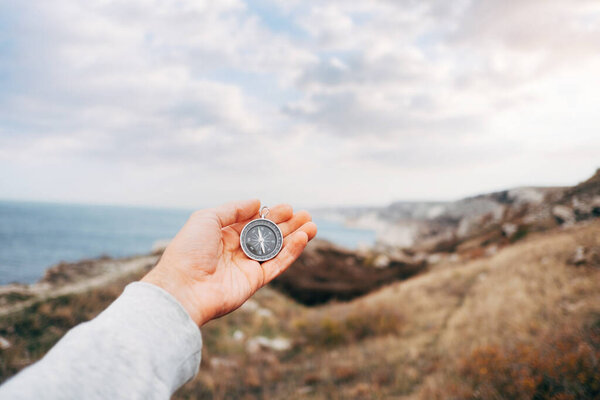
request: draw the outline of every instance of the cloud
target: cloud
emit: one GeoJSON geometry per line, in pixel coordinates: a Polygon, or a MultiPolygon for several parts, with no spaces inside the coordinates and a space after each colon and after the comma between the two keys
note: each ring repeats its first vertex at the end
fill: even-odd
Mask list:
{"type": "Polygon", "coordinates": [[[8,81],[15,88],[2,96],[2,142],[4,148],[13,147],[23,153],[34,147],[46,152],[73,152],[75,147],[109,160],[120,159],[169,163],[183,158],[189,161],[210,161],[208,155],[215,159],[234,143],[238,148],[259,143],[270,121],[257,117],[275,106],[262,103],[237,85],[210,79],[212,71],[237,68],[257,74],[269,74],[279,70],[283,81],[308,58],[307,52],[287,45],[284,39],[269,36],[241,2],[195,3],[137,1],[119,5],[102,2],[67,2],[22,4],[11,10],[16,22],[11,41],[16,50],[7,66],[8,81]],[[61,137],[69,137],[82,142],[80,146],[70,144],[61,137]],[[55,137],[55,146],[34,145],[47,142],[55,137]]]}
{"type": "MultiPolygon", "coordinates": [[[[0,44],[0,172],[0,180],[23,179],[32,187],[51,176],[62,176],[60,185],[34,196],[60,198],[67,188],[80,200],[148,203],[148,189],[169,182],[170,191],[154,201],[182,205],[182,196],[205,196],[215,202],[227,196],[257,195],[298,199],[313,204],[331,201],[331,192],[343,193],[346,202],[378,202],[403,197],[443,197],[485,190],[493,186],[465,177],[473,167],[498,173],[502,160],[518,160],[496,182],[516,185],[528,158],[539,166],[531,180],[551,181],[552,167],[582,179],[598,162],[589,151],[574,165],[571,155],[587,144],[589,149],[600,144],[595,128],[599,121],[590,104],[597,104],[600,26],[600,7],[595,1],[533,0],[515,2],[365,1],[279,2],[140,0],[120,2],[56,0],[52,2],[34,1],[0,5],[0,30],[5,38],[0,44]],[[384,183],[401,177],[415,182],[412,191],[386,189],[384,183]],[[350,183],[357,174],[370,183],[360,195],[350,183]],[[97,190],[98,181],[109,182],[117,171],[124,171],[119,182],[111,182],[104,193],[97,190]],[[445,185],[451,178],[472,186],[445,185]],[[431,190],[444,177],[443,191],[431,190]],[[64,186],[64,182],[77,182],[78,188],[64,186]],[[25,172],[38,167],[40,174],[25,172]]],[[[28,197],[22,186],[11,185],[6,197],[28,197]]]]}

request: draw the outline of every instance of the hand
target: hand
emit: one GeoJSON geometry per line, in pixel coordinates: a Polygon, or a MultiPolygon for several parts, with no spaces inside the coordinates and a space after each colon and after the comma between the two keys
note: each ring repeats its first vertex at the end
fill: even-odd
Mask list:
{"type": "Polygon", "coordinates": [[[275,258],[262,264],[247,257],[240,246],[240,234],[244,226],[250,221],[259,217],[260,203],[257,199],[226,204],[216,208],[194,212],[166,249],[158,264],[142,280],[156,285],[164,289],[174,296],[188,312],[192,319],[200,326],[212,319],[226,314],[238,308],[255,292],[287,269],[299,256],[307,244],[316,234],[317,228],[308,212],[302,211],[294,213],[290,205],[279,205],[270,209],[269,219],[278,224],[284,236],[283,248],[275,258]]]}

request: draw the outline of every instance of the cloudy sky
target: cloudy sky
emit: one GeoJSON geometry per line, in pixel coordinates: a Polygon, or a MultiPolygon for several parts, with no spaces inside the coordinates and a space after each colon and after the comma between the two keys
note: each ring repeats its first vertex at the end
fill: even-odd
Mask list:
{"type": "Polygon", "coordinates": [[[158,0],[34,0],[30,1],[0,1],[0,198],[57,201],[197,207],[243,197],[258,197],[269,203],[284,201],[305,206],[344,204],[381,204],[400,199],[450,199],[511,186],[572,184],[589,177],[600,164],[600,5],[597,0],[380,1],[158,0]]]}

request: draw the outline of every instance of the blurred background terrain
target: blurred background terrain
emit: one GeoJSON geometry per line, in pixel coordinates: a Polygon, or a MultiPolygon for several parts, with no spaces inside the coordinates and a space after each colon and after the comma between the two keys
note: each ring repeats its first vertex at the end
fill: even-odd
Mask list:
{"type": "MultiPolygon", "coordinates": [[[[600,291],[600,169],[592,178],[572,187],[514,189],[448,203],[400,205],[396,203],[384,208],[325,210],[349,216],[351,222],[367,216],[390,222],[386,232],[406,220],[419,226],[410,246],[391,245],[388,241],[377,241],[374,245],[353,250],[316,238],[297,262],[286,272],[233,313],[203,327],[203,361],[199,375],[176,393],[175,398],[444,398],[517,398],[521,399],[596,398],[600,395],[600,291]],[[437,212],[421,212],[434,206],[437,212]]],[[[43,355],[70,327],[93,317],[119,295],[126,283],[139,278],[156,263],[163,249],[158,245],[152,254],[116,259],[107,257],[57,265],[47,270],[40,281],[31,285],[13,284],[0,287],[0,373],[4,380],[43,355]]]]}
{"type": "Polygon", "coordinates": [[[310,210],[320,229],[317,237],[289,270],[235,312],[203,327],[204,351],[200,374],[176,393],[175,398],[227,398],[594,399],[600,397],[600,161],[600,51],[600,4],[594,0],[458,1],[398,1],[144,0],[0,1],[0,383],[38,359],[72,327],[95,316],[120,294],[124,286],[153,267],[167,244],[193,210],[243,198],[260,198],[267,206],[282,202],[310,210]]]}

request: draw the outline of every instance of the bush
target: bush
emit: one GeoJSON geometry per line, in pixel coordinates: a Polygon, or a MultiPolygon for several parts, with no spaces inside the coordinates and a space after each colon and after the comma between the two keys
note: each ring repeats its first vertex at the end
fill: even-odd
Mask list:
{"type": "Polygon", "coordinates": [[[582,331],[569,333],[556,334],[539,344],[533,345],[520,344],[511,349],[507,349],[494,345],[480,347],[458,362],[457,374],[452,381],[448,381],[426,394],[428,398],[512,399],[530,399],[534,400],[551,399],[555,400],[596,399],[600,397],[600,329],[598,324],[582,331]]]}

